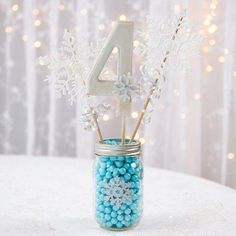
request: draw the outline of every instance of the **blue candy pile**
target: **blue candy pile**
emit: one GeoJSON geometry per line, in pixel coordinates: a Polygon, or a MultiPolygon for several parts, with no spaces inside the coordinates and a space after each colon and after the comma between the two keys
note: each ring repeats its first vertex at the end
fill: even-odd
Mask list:
{"type": "MultiPolygon", "coordinates": [[[[141,161],[137,156],[101,156],[97,158],[97,163],[95,169],[96,193],[96,217],[99,224],[103,227],[113,230],[123,230],[132,226],[138,221],[142,213],[142,179],[143,171],[141,161]]],[[[106,140],[105,144],[117,145],[117,141],[113,140],[106,140]]]]}

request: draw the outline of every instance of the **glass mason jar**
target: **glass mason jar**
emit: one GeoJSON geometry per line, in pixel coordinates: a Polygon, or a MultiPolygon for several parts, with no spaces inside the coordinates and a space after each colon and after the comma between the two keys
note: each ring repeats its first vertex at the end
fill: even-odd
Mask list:
{"type": "Polygon", "coordinates": [[[130,144],[128,139],[125,145],[121,145],[120,139],[106,139],[103,144],[100,143],[96,144],[95,149],[96,159],[94,169],[95,189],[96,187],[95,196],[95,203],[96,219],[101,227],[111,230],[125,230],[137,224],[142,214],[143,190],[142,184],[143,180],[143,167],[141,157],[141,146],[139,141],[134,141],[130,144]]]}

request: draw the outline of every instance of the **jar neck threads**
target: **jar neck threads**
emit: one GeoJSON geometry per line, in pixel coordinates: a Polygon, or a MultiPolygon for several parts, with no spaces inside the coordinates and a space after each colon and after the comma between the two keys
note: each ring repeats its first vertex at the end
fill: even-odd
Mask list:
{"type": "Polygon", "coordinates": [[[140,142],[135,140],[130,143],[129,144],[129,140],[127,138],[124,145],[121,144],[121,140],[119,139],[106,139],[105,138],[104,143],[97,143],[95,146],[95,154],[98,156],[125,156],[140,155],[141,151],[141,144],[140,142]]]}

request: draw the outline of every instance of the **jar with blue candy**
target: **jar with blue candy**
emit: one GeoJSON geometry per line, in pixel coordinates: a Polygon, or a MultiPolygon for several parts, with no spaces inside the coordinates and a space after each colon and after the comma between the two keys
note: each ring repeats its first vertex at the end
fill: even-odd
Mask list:
{"type": "Polygon", "coordinates": [[[120,139],[106,139],[103,144],[99,143],[95,146],[96,161],[94,171],[95,169],[95,203],[96,219],[101,227],[111,230],[125,230],[136,225],[139,221],[142,214],[143,188],[142,189],[143,175],[143,167],[141,157],[141,146],[139,141],[132,141],[130,144],[128,139],[125,144],[121,145],[120,139]]]}

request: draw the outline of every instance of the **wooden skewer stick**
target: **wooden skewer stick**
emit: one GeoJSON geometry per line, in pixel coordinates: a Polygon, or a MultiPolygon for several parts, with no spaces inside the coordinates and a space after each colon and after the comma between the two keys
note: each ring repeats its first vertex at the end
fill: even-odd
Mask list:
{"type": "Polygon", "coordinates": [[[125,116],[122,116],[122,129],[121,138],[122,136],[121,144],[124,145],[125,143],[126,128],[126,120],[125,116]]]}
{"type": "MultiPolygon", "coordinates": [[[[130,144],[133,141],[140,126],[145,113],[149,104],[151,100],[151,96],[152,96],[156,88],[156,86],[158,82],[159,78],[157,78],[154,82],[154,84],[150,90],[149,94],[148,94],[147,98],[144,103],[143,109],[140,115],[136,124],[130,140],[130,144]]],[[[174,41],[176,38],[177,33],[178,35],[179,30],[184,18],[182,15],[179,20],[179,22],[175,31],[171,39],[172,40],[174,41]]],[[[164,67],[165,64],[168,58],[168,56],[170,52],[168,50],[165,54],[165,55],[160,66],[159,76],[161,76],[161,71],[163,71],[164,67]]]]}
{"type": "Polygon", "coordinates": [[[93,117],[95,124],[97,128],[97,132],[100,144],[101,143],[103,143],[103,138],[100,127],[99,126],[97,119],[96,114],[94,114],[93,117]]]}
{"type": "Polygon", "coordinates": [[[149,95],[144,104],[143,110],[142,110],[141,114],[140,114],[137,122],[133,133],[132,134],[130,141],[131,142],[133,141],[140,126],[145,113],[149,103],[151,99],[150,100],[151,95],[151,91],[149,94],[149,95]]]}

